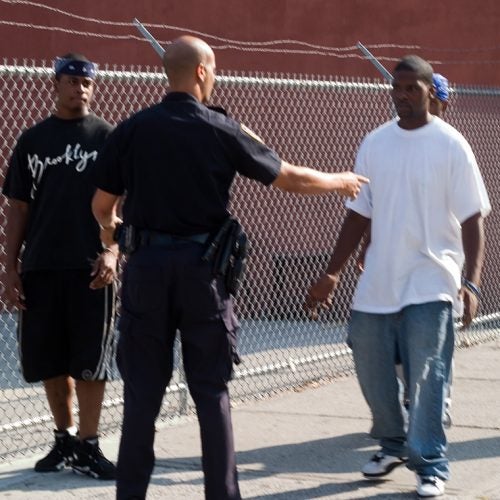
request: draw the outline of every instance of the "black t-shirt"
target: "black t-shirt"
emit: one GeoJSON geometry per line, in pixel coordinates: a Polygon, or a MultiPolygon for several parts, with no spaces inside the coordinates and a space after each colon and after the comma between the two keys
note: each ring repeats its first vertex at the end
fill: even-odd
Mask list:
{"type": "Polygon", "coordinates": [[[90,113],[83,118],[67,120],[51,116],[23,133],[20,137],[12,155],[3,187],[3,193],[9,198],[29,203],[28,223],[22,260],[22,270],[89,269],[90,263],[102,249],[99,236],[99,227],[91,211],[91,202],[95,187],[92,181],[91,173],[99,152],[112,129],[112,125],[90,113]]]}
{"type": "Polygon", "coordinates": [[[276,153],[264,145],[235,121],[214,110],[209,109],[189,94],[173,92],[168,94],[162,102],[138,113],[120,124],[110,136],[99,158],[95,171],[96,185],[104,191],[117,195],[126,194],[123,210],[124,222],[137,227],[184,236],[213,231],[224,221],[228,214],[229,190],[236,172],[267,185],[273,182],[280,172],[281,161],[276,153]]]}

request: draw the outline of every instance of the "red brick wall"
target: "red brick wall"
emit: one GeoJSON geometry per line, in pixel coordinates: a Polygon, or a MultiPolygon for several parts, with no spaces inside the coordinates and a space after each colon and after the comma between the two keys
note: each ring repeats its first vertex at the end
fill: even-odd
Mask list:
{"type": "MultiPolygon", "coordinates": [[[[498,27],[500,19],[500,2],[493,0],[474,2],[470,0],[437,1],[433,0],[302,0],[185,0],[181,2],[172,0],[122,0],[118,2],[87,0],[72,2],[61,0],[44,0],[44,4],[85,17],[123,22],[129,22],[136,16],[144,23],[167,24],[231,39],[250,41],[290,39],[332,47],[350,47],[359,40],[365,44],[417,45],[426,49],[385,48],[372,49],[377,56],[396,58],[410,52],[416,52],[429,60],[442,62],[434,64],[435,70],[447,75],[453,82],[500,86],[500,44],[498,40],[498,27]]],[[[49,59],[70,49],[82,51],[97,62],[124,65],[157,65],[159,61],[151,49],[143,42],[129,37],[137,34],[133,26],[110,26],[68,16],[31,5],[0,2],[0,35],[3,57],[49,59]],[[106,38],[10,25],[13,22],[85,32],[112,35],[106,38]]],[[[216,50],[218,66],[225,69],[376,77],[379,73],[354,50],[346,53],[350,57],[342,58],[324,55],[274,53],[220,48],[216,50]]],[[[158,39],[168,41],[181,34],[181,30],[150,28],[158,39]]],[[[276,49],[314,50],[307,47],[289,44],[270,47],[276,49]]],[[[204,37],[215,46],[228,45],[223,42],[204,37]]],[[[389,68],[395,63],[388,61],[389,68]]]]}

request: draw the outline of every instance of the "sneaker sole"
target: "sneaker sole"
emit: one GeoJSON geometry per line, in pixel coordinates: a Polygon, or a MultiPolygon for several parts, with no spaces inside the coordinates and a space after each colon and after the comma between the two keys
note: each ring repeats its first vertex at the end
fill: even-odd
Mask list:
{"type": "Polygon", "coordinates": [[[389,474],[396,468],[407,463],[407,460],[403,460],[401,458],[399,462],[395,462],[387,466],[386,470],[380,473],[375,474],[363,473],[362,473],[365,478],[370,479],[383,477],[389,474]]]}
{"type": "Polygon", "coordinates": [[[418,499],[419,498],[443,498],[445,494],[446,493],[441,493],[437,495],[422,495],[417,492],[418,499]]]}
{"type": "Polygon", "coordinates": [[[55,467],[51,468],[34,468],[34,471],[38,473],[44,473],[57,472],[61,472],[65,467],[64,463],[60,466],[55,467]]]}
{"type": "Polygon", "coordinates": [[[98,474],[86,467],[80,468],[73,466],[72,469],[75,474],[80,475],[84,475],[100,480],[115,480],[117,476],[113,475],[112,476],[100,475],[98,474]]]}
{"type": "Polygon", "coordinates": [[[34,471],[37,472],[41,473],[54,472],[60,472],[66,467],[70,467],[70,462],[66,460],[64,460],[58,464],[49,468],[47,467],[37,467],[35,464],[34,471]]]}

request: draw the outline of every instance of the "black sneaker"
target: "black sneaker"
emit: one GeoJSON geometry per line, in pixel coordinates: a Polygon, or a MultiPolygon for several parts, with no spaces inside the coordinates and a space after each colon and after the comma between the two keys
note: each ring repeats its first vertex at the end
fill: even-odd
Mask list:
{"type": "Polygon", "coordinates": [[[57,472],[63,470],[65,466],[70,466],[73,459],[73,454],[78,438],[69,434],[67,431],[60,431],[54,430],[55,442],[50,452],[36,463],[34,470],[37,472],[57,472]]]}
{"type": "Polygon", "coordinates": [[[112,462],[105,458],[99,446],[98,438],[94,437],[77,443],[74,453],[74,459],[72,463],[72,468],[75,473],[88,475],[96,479],[108,480],[112,480],[116,478],[116,467],[112,462]]]}

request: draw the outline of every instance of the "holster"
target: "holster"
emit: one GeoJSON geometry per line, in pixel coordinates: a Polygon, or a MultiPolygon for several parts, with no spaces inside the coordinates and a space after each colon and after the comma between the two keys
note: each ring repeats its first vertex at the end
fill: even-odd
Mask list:
{"type": "Polygon", "coordinates": [[[224,278],[227,290],[230,294],[235,295],[241,282],[246,265],[246,259],[248,251],[248,241],[246,235],[237,219],[230,216],[221,227],[215,236],[210,242],[202,258],[205,261],[212,263],[213,274],[224,278]]]}

